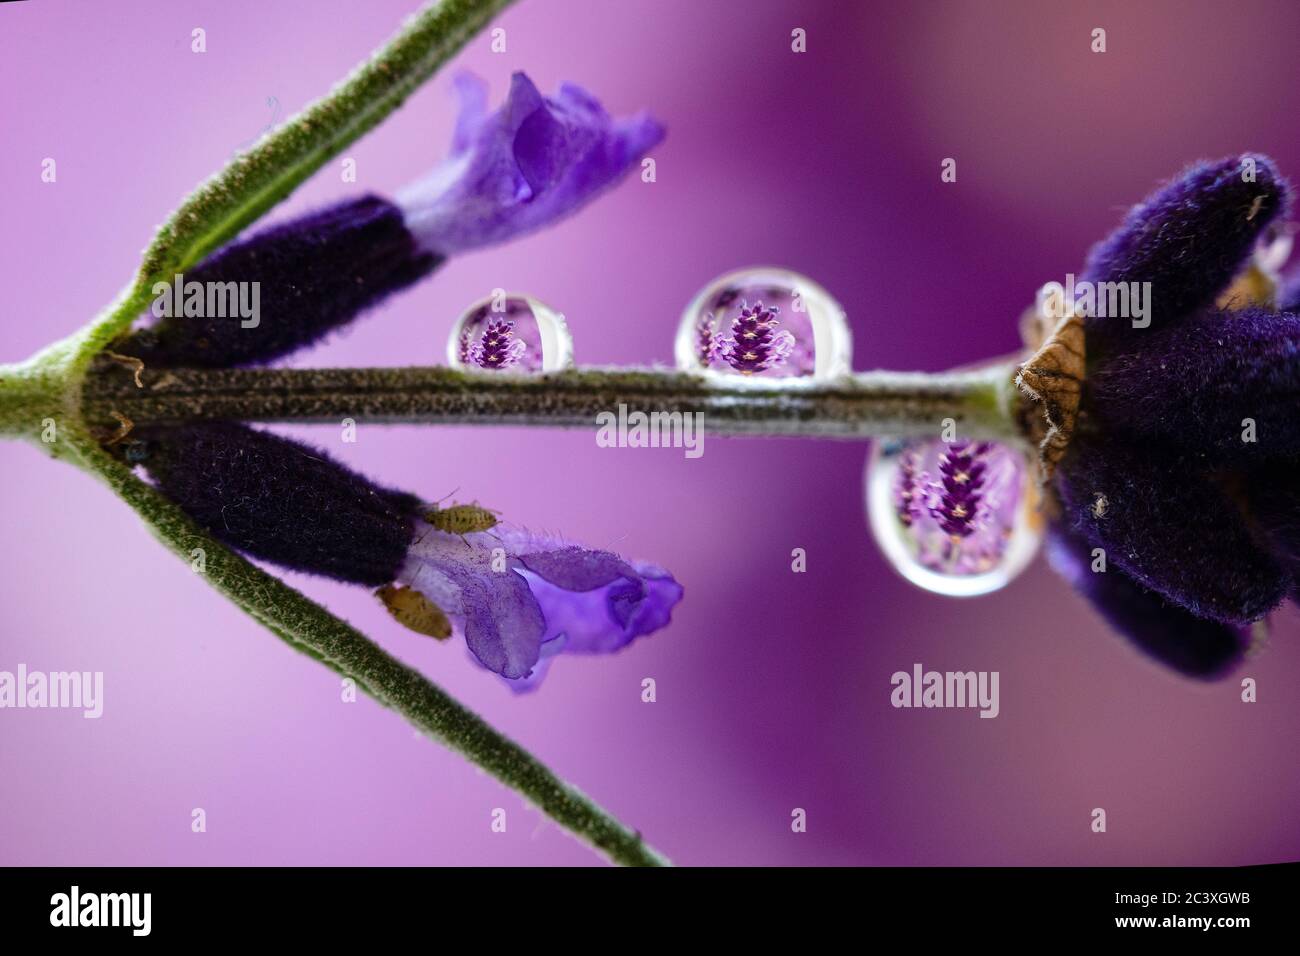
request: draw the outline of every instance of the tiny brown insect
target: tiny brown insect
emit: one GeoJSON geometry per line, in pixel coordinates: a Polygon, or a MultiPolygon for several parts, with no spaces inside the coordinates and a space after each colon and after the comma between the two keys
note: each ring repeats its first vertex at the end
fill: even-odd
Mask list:
{"type": "Polygon", "coordinates": [[[498,524],[497,512],[474,503],[472,504],[454,504],[446,508],[432,507],[424,513],[422,518],[437,530],[462,536],[470,533],[488,531],[498,524]]]}
{"type": "Polygon", "coordinates": [[[375,594],[384,604],[397,621],[414,632],[440,640],[450,638],[452,631],[450,620],[442,610],[419,591],[408,587],[390,584],[376,590],[375,594]]]}

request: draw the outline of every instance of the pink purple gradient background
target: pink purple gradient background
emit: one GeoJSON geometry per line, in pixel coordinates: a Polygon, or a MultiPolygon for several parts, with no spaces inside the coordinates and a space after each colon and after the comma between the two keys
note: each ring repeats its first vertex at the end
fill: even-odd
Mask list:
{"type": "MultiPolygon", "coordinates": [[[[1132,653],[1041,561],[1006,590],[983,599],[949,600],[914,590],[885,567],[863,524],[860,444],[710,439],[696,462],[673,450],[600,450],[589,432],[367,427],[347,446],[333,427],[297,430],[371,475],[435,498],[457,489],[518,521],[666,564],[688,589],[672,627],[612,658],[561,659],[538,694],[516,699],[452,648],[400,631],[364,591],[301,578],[297,583],[484,714],[683,864],[1247,864],[1300,858],[1296,613],[1280,614],[1270,650],[1242,672],[1259,680],[1260,703],[1242,705],[1235,679],[1207,687],[1180,682],[1132,653]],[[918,661],[932,668],[1001,671],[1001,716],[891,709],[889,675],[918,661]],[[1109,833],[1089,832],[1095,806],[1109,811],[1109,833]],[[808,573],[790,573],[791,548],[807,549],[808,573]],[[644,676],[658,680],[658,703],[639,702],[644,676]],[[807,809],[808,833],[791,833],[791,808],[807,809]]],[[[859,367],[940,369],[1012,350],[1017,316],[1038,285],[1079,267],[1083,253],[1149,187],[1193,158],[1262,149],[1300,177],[1300,86],[1294,83],[1300,9],[1279,4],[956,4],[525,0],[502,17],[509,53],[494,56],[481,36],[458,59],[503,95],[511,70],[524,69],[547,91],[564,78],[587,84],[618,114],[649,106],[669,127],[653,186],[632,180],[558,229],[456,262],[299,364],[439,363],[457,311],[497,286],[532,292],[567,313],[582,363],[669,362],[679,309],[714,274],[755,262],[785,264],[823,282],[848,308],[859,367]],[[1092,27],[1108,29],[1108,53],[1088,52],[1092,27]],[[940,160],[958,158],[958,183],[940,184],[940,160]],[[790,53],[792,28],[807,29],[808,53],[790,53]]],[[[105,716],[94,722],[68,711],[0,711],[0,864],[593,864],[598,858],[497,784],[368,700],[341,704],[338,679],[251,623],[163,550],[104,487],[28,447],[0,445],[0,668],[104,670],[105,716]],[[508,833],[489,831],[492,808],[508,809],[508,833]],[[193,807],[207,810],[208,832],[190,833],[193,807]]],[[[83,323],[118,292],[155,227],[185,193],[270,122],[269,96],[289,115],[324,91],[395,29],[412,2],[36,3],[0,4],[0,361],[18,360],[83,323]],[[208,53],[190,53],[192,27],[207,29],[208,53]],[[45,156],[57,158],[58,184],[39,181],[45,156]]],[[[359,183],[342,184],[336,160],[271,215],[282,217],[366,189],[390,194],[443,154],[454,114],[445,72],[355,148],[359,183]]]]}

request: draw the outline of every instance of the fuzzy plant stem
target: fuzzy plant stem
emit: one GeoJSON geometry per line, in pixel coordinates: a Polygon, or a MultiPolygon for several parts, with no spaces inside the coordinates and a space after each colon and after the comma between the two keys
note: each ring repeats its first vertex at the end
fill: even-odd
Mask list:
{"type": "Polygon", "coordinates": [[[596,427],[598,414],[626,409],[648,413],[704,413],[704,426],[715,434],[786,436],[859,439],[881,436],[937,435],[949,417],[963,437],[1015,440],[1020,436],[1013,424],[1013,365],[996,365],[982,370],[937,374],[881,372],[861,373],[824,382],[777,384],[772,380],[750,379],[733,381],[653,368],[583,368],[539,375],[471,374],[443,367],[198,370],[144,370],[138,386],[128,368],[104,367],[87,379],[82,397],[86,421],[112,428],[124,418],[136,424],[215,419],[268,422],[336,423],[347,417],[358,422],[596,427]]]}

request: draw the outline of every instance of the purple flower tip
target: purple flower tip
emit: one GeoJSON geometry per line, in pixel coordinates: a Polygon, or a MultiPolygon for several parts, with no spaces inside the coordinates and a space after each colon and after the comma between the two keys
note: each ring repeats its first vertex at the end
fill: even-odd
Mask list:
{"type": "MultiPolygon", "coordinates": [[[[1300,589],[1300,484],[1294,464],[1300,454],[1300,427],[1294,419],[1294,397],[1300,385],[1300,317],[1290,312],[1300,300],[1294,286],[1285,286],[1275,303],[1265,290],[1228,300],[1237,311],[1224,311],[1219,297],[1259,259],[1254,252],[1272,241],[1290,203],[1291,189],[1266,156],[1248,154],[1192,166],[1129,212],[1121,227],[1091,251],[1083,279],[1095,283],[1148,283],[1147,316],[1086,316],[1087,368],[1076,433],[1056,472],[1055,488],[1062,510],[1056,565],[1124,633],[1147,652],[1188,675],[1215,676],[1240,657],[1246,629],[1300,589]],[[1103,555],[1106,572],[1080,573],[1078,554],[1103,555]]],[[[1266,290],[1268,283],[1252,280],[1239,288],[1266,290]]]]}
{"type": "Polygon", "coordinates": [[[939,466],[941,481],[938,503],[932,511],[941,528],[951,537],[958,539],[968,537],[976,530],[976,524],[982,505],[982,492],[987,465],[985,457],[991,446],[986,442],[975,444],[965,442],[952,445],[941,457],[939,466]]]}
{"type": "Polygon", "coordinates": [[[626,119],[613,119],[590,93],[574,84],[562,84],[555,97],[543,97],[525,73],[514,73],[506,102],[494,114],[487,111],[487,88],[480,79],[464,73],[454,81],[462,106],[448,158],[427,176],[398,195],[408,226],[424,249],[446,256],[519,237],[563,218],[618,181],[640,157],[663,139],[665,129],[645,112],[626,119]]]}
{"type": "Polygon", "coordinates": [[[789,330],[778,330],[777,307],[765,308],[760,301],[752,307],[744,304],[740,313],[732,322],[729,336],[720,343],[720,353],[727,363],[738,372],[747,375],[763,372],[782,365],[793,351],[795,340],[789,330]]]}
{"type": "Polygon", "coordinates": [[[667,625],[684,591],[668,572],[654,565],[628,561],[610,552],[593,550],[501,523],[492,530],[462,536],[443,533],[423,524],[418,528],[399,579],[424,594],[449,615],[455,633],[463,634],[470,652],[482,666],[500,675],[516,691],[532,690],[539,684],[554,657],[562,653],[610,653],[667,625]]]}
{"type": "MultiPolygon", "coordinates": [[[[1195,163],[1130,211],[1118,229],[1091,250],[1082,279],[1089,282],[1150,283],[1151,328],[1165,329],[1195,309],[1210,305],[1241,269],[1274,219],[1287,214],[1292,191],[1269,157],[1248,153],[1216,161],[1195,163]]],[[[1089,356],[1117,349],[1144,346],[1146,328],[1134,328],[1125,318],[1112,316],[1087,319],[1089,356]]]]}
{"type": "Polygon", "coordinates": [[[470,341],[469,332],[463,333],[461,345],[463,361],[486,370],[504,370],[512,368],[518,363],[526,349],[526,344],[514,335],[514,323],[507,319],[498,319],[490,322],[477,337],[476,341],[470,341]]]}

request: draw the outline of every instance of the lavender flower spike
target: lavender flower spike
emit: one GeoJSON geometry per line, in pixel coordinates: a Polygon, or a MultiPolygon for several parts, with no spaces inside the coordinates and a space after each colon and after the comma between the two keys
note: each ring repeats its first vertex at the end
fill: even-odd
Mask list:
{"type": "Polygon", "coordinates": [[[760,301],[751,307],[746,304],[732,323],[729,336],[718,343],[720,353],[731,367],[742,374],[749,375],[769,370],[783,365],[794,349],[795,341],[793,334],[787,330],[778,330],[777,308],[765,308],[760,301]]]}
{"type": "Polygon", "coordinates": [[[504,678],[515,691],[533,689],[558,653],[609,653],[666,625],[684,590],[666,570],[500,524],[488,531],[459,535],[436,530],[422,519],[429,509],[418,497],[378,486],[315,449],[283,437],[237,424],[217,422],[140,429],[134,441],[119,447],[126,460],[144,465],[158,488],[215,537],[248,554],[296,570],[369,586],[400,582],[418,590],[446,615],[480,664],[504,678]]]}
{"type": "Polygon", "coordinates": [[[486,87],[480,79],[464,73],[454,81],[463,106],[448,158],[428,176],[399,193],[398,202],[405,214],[408,227],[423,249],[442,257],[473,250],[529,233],[562,219],[617,182],[643,154],[662,141],[665,129],[645,112],[624,120],[613,120],[592,95],[574,84],[562,84],[555,97],[543,97],[525,73],[514,73],[506,103],[494,113],[488,114],[486,87]]]}

